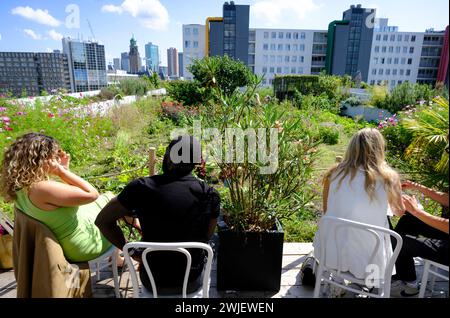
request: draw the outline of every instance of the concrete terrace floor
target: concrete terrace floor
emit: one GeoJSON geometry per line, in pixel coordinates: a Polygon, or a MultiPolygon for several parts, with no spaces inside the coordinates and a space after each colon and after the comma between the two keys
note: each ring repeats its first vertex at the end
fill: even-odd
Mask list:
{"type": "MultiPolygon", "coordinates": [[[[283,249],[283,257],[281,285],[280,289],[278,293],[269,292],[235,291],[218,291],[216,288],[216,268],[214,262],[211,275],[210,296],[212,298],[312,298],[313,294],[313,287],[301,286],[299,271],[302,264],[307,255],[312,249],[312,243],[285,243],[283,249]]],[[[94,276],[92,279],[93,297],[98,298],[114,298],[114,291],[112,279],[112,273],[110,269],[101,272],[100,280],[96,281],[94,276]]],[[[13,271],[0,271],[0,298],[16,298],[16,284],[13,271]]],[[[437,279],[433,296],[428,292],[425,297],[441,298],[444,297],[448,298],[448,282],[437,279]]],[[[132,297],[131,281],[128,281],[128,272],[125,271],[121,280],[121,292],[123,297],[130,298],[132,297]]],[[[422,274],[423,266],[422,261],[418,259],[416,263],[419,280],[422,274]]],[[[347,298],[354,298],[359,296],[355,294],[348,292],[342,297],[347,298]]]]}

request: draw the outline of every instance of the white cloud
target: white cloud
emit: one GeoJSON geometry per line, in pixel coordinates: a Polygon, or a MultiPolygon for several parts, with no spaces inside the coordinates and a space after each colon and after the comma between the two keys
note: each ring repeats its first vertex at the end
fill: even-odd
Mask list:
{"type": "Polygon", "coordinates": [[[48,13],[48,10],[34,9],[28,6],[26,7],[17,7],[13,9],[12,9],[11,13],[14,15],[18,15],[38,23],[55,27],[59,26],[62,23],[56,19],[48,13]]]}
{"type": "Polygon", "coordinates": [[[307,14],[320,8],[321,6],[315,3],[315,0],[280,0],[276,1],[270,0],[257,0],[251,7],[251,12],[254,17],[260,20],[266,21],[267,24],[272,26],[282,22],[282,18],[287,15],[292,14],[298,19],[304,18],[307,14]]]}
{"type": "Polygon", "coordinates": [[[116,6],[111,4],[106,5],[102,6],[101,11],[104,12],[116,13],[120,14],[124,11],[123,10],[120,6],[116,6]]]}
{"type": "Polygon", "coordinates": [[[23,31],[26,35],[35,40],[39,40],[41,39],[41,35],[37,33],[33,30],[29,29],[24,29],[23,31]]]}
{"type": "Polygon", "coordinates": [[[124,0],[120,6],[116,6],[111,4],[104,5],[101,10],[103,12],[117,13],[120,14],[125,12],[131,15],[132,17],[137,18],[140,23],[145,27],[150,29],[159,30],[166,30],[169,23],[169,15],[167,9],[163,6],[159,0],[124,0]]]}
{"type": "Polygon", "coordinates": [[[60,41],[63,37],[63,35],[57,32],[53,29],[49,31],[48,32],[48,36],[49,34],[50,38],[56,41],[60,41]]]}

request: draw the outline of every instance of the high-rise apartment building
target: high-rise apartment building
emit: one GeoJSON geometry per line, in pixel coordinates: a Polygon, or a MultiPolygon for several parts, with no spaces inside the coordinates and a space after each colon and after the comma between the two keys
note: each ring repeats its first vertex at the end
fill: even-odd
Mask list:
{"type": "Polygon", "coordinates": [[[179,77],[183,77],[184,76],[183,73],[183,52],[178,52],[178,67],[179,77]]]}
{"type": "Polygon", "coordinates": [[[170,47],[172,48],[167,49],[167,54],[168,72],[168,76],[171,77],[177,77],[179,76],[178,69],[178,52],[176,48],[170,47]]]}
{"type": "Polygon", "coordinates": [[[134,37],[134,34],[130,40],[130,50],[128,56],[129,54],[130,71],[128,71],[132,74],[136,74],[141,71],[141,60],[138,49],[137,42],[134,37]]]}
{"type": "Polygon", "coordinates": [[[188,71],[188,67],[194,59],[202,59],[205,55],[205,25],[197,24],[188,24],[182,26],[183,37],[183,76],[185,79],[192,80],[193,78],[192,74],[188,71]]]}
{"type": "Polygon", "coordinates": [[[121,68],[121,63],[120,58],[113,58],[113,66],[115,70],[120,70],[121,68]]]}
{"type": "Polygon", "coordinates": [[[145,56],[147,69],[152,71],[154,72],[158,72],[159,70],[160,59],[159,56],[159,47],[151,42],[150,42],[145,45],[145,56]]]}
{"type": "Polygon", "coordinates": [[[82,41],[69,38],[63,38],[62,41],[63,49],[63,53],[67,55],[69,69],[71,88],[72,92],[78,92],[94,90],[98,90],[107,86],[105,54],[104,46],[95,41],[82,41]]]}
{"type": "Polygon", "coordinates": [[[420,83],[433,84],[437,81],[446,82],[448,85],[448,25],[446,31],[435,31],[431,29],[426,31],[423,35],[423,39],[420,57],[420,62],[418,71],[417,80],[420,83]]]}
{"type": "Polygon", "coordinates": [[[121,69],[127,72],[130,72],[130,65],[129,56],[128,52],[125,52],[121,53],[121,69]]]}
{"type": "Polygon", "coordinates": [[[42,53],[20,52],[0,52],[0,93],[6,93],[10,92],[15,96],[20,96],[25,93],[28,96],[33,96],[40,95],[42,91],[50,92],[57,89],[61,89],[71,90],[69,70],[67,55],[60,53],[42,53]]]}

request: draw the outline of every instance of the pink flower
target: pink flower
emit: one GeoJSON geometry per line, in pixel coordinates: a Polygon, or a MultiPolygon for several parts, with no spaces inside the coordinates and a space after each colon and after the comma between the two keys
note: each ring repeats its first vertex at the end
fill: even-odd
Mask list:
{"type": "Polygon", "coordinates": [[[14,129],[12,127],[8,126],[6,126],[5,129],[7,131],[11,131],[14,129]]]}
{"type": "Polygon", "coordinates": [[[80,97],[83,97],[83,95],[81,91],[80,93],[80,97]]]}
{"type": "Polygon", "coordinates": [[[5,107],[0,107],[0,112],[3,112],[7,110],[7,108],[5,107]]]}
{"type": "Polygon", "coordinates": [[[2,120],[4,121],[2,122],[9,123],[11,121],[9,117],[5,116],[1,117],[0,118],[2,120]]]}
{"type": "Polygon", "coordinates": [[[25,113],[21,111],[20,111],[16,113],[17,116],[21,116],[26,114],[25,113]]]}
{"type": "Polygon", "coordinates": [[[49,112],[48,115],[49,118],[54,118],[55,116],[53,113],[49,112]]]}

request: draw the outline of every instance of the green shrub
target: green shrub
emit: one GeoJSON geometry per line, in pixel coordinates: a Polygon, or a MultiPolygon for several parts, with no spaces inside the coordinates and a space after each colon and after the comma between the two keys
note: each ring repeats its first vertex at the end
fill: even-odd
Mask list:
{"type": "Polygon", "coordinates": [[[186,81],[178,80],[169,82],[166,86],[167,93],[172,99],[181,103],[186,106],[199,105],[207,100],[207,93],[201,89],[198,83],[194,81],[186,81]]]}
{"type": "Polygon", "coordinates": [[[130,95],[134,95],[143,96],[144,95],[152,88],[150,83],[144,79],[140,78],[136,78],[138,79],[131,79],[121,80],[119,85],[120,89],[123,93],[126,96],[130,95]]]}
{"type": "Polygon", "coordinates": [[[322,142],[329,145],[334,145],[338,143],[339,141],[339,130],[334,126],[320,126],[319,129],[319,137],[322,142]]]}

